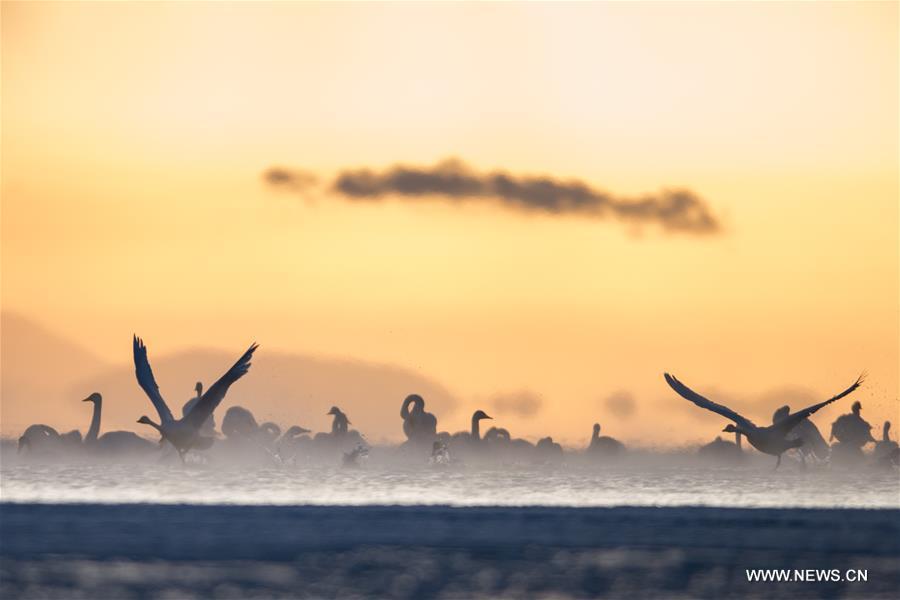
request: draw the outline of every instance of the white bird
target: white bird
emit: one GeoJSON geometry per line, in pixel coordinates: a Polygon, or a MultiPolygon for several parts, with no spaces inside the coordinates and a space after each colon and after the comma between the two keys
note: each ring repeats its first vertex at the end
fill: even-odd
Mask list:
{"type": "Polygon", "coordinates": [[[137,422],[149,425],[158,430],[164,440],[168,441],[176,448],[183,463],[184,454],[191,449],[204,449],[212,446],[213,438],[200,435],[200,430],[207,419],[224,398],[230,386],[248,372],[251,365],[250,361],[254,352],[258,346],[254,343],[228,371],[206,391],[188,414],[180,419],[176,420],[161,395],[150,366],[147,356],[147,350],[141,339],[134,335],[133,349],[136,377],[140,386],[148,396],[159,414],[160,423],[156,423],[146,416],[142,416],[137,422]]]}
{"type": "Polygon", "coordinates": [[[725,427],[724,431],[733,433],[738,432],[745,436],[750,444],[759,451],[777,457],[776,470],[780,464],[782,454],[792,448],[798,448],[804,444],[802,439],[788,439],[788,434],[802,421],[823,407],[851,393],[858,388],[863,381],[864,375],[860,376],[855,383],[839,394],[827,400],[791,414],[772,425],[764,427],[757,426],[748,419],[726,407],[711,401],[690,389],[670,374],[664,373],[665,379],[672,389],[684,398],[705,409],[717,413],[734,422],[725,427]]]}

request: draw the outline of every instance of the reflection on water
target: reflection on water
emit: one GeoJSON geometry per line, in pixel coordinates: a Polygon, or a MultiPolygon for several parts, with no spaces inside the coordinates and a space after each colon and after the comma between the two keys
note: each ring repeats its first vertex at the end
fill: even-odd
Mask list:
{"type": "Polygon", "coordinates": [[[284,505],[435,504],[461,506],[508,506],[531,505],[564,506],[680,506],[695,505],[733,507],[837,507],[900,508],[900,480],[896,471],[863,470],[831,472],[818,469],[772,471],[770,466],[723,467],[672,465],[641,466],[565,467],[543,470],[535,468],[431,469],[424,467],[392,467],[371,465],[356,471],[330,467],[248,467],[240,469],[214,469],[197,466],[146,464],[30,464],[5,461],[0,471],[0,500],[12,502],[162,503],[284,505]]]}

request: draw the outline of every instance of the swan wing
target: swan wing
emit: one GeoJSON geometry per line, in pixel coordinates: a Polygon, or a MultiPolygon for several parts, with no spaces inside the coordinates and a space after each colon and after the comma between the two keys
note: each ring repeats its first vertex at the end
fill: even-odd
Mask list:
{"type": "Polygon", "coordinates": [[[133,339],[133,352],[136,376],[138,383],[150,399],[157,411],[161,420],[163,423],[170,422],[174,420],[172,413],[166,404],[160,393],[147,357],[147,350],[141,338],[135,335],[133,339]]]}
{"type": "Polygon", "coordinates": [[[785,432],[789,432],[802,421],[820,409],[827,405],[848,395],[854,391],[864,382],[865,374],[861,374],[855,382],[849,387],[840,393],[827,400],[796,412],[786,417],[773,426],[785,432]]]}
{"type": "Polygon", "coordinates": [[[744,428],[751,429],[756,427],[751,421],[725,406],[716,403],[695,392],[689,388],[672,375],[665,373],[664,375],[667,383],[676,393],[700,407],[719,414],[744,428]]]}
{"type": "Polygon", "coordinates": [[[230,386],[248,372],[251,365],[250,361],[258,345],[254,343],[227,372],[206,391],[184,418],[189,423],[196,429],[200,428],[224,398],[230,386]]]}

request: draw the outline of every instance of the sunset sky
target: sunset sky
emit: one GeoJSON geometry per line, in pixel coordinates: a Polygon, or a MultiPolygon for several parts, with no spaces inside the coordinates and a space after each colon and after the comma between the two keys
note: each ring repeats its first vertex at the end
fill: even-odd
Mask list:
{"type": "MultiPolygon", "coordinates": [[[[152,358],[203,347],[238,356],[252,340],[260,343],[254,368],[271,352],[394,366],[436,382],[457,400],[453,411],[438,415],[440,429],[463,430],[473,409],[484,408],[517,435],[584,443],[595,420],[624,441],[677,444],[714,438],[725,423],[676,397],[661,379],[664,370],[764,424],[780,404],[828,398],[868,370],[867,386],[857,395],[871,424],[899,419],[898,240],[898,3],[321,4],[279,3],[2,3],[2,308],[4,312],[2,434],[15,435],[31,422],[86,429],[86,422],[52,408],[96,390],[78,387],[97,373],[65,374],[67,394],[35,402],[6,388],[12,344],[6,334],[8,315],[17,315],[83,347],[110,367],[129,368],[132,332],[145,336],[152,358]],[[721,224],[717,233],[701,235],[585,215],[524,212],[490,199],[460,203],[438,199],[350,201],[327,186],[344,169],[386,170],[398,163],[427,168],[452,157],[479,171],[574,180],[628,199],[669,189],[687,189],[703,200],[721,224]],[[323,184],[303,194],[269,185],[262,175],[275,166],[314,173],[323,184]],[[634,411],[620,408],[623,395],[633,401],[634,411]]],[[[258,414],[325,428],[328,420],[262,394],[267,384],[252,371],[233,397],[258,414]]],[[[361,395],[396,417],[396,429],[369,424],[373,438],[400,439],[399,398],[372,388],[361,395]]],[[[814,418],[822,430],[852,403],[849,398],[814,418]]],[[[145,413],[151,408],[135,384],[128,400],[145,413]]],[[[33,371],[52,381],[59,365],[51,360],[33,371]]],[[[125,418],[109,427],[137,428],[125,418]]],[[[191,385],[170,394],[189,398],[191,385]]]]}

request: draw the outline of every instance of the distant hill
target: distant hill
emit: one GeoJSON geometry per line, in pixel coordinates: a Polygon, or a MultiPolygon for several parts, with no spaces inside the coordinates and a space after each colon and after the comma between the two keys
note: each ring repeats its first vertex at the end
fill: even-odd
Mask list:
{"type": "Polygon", "coordinates": [[[17,313],[3,310],[0,314],[0,419],[4,436],[17,432],[40,417],[49,425],[53,422],[72,423],[83,411],[83,406],[73,401],[85,397],[87,393],[74,398],[72,387],[77,381],[108,368],[106,363],[79,345],[55,334],[37,323],[17,313]]]}
{"type": "MultiPolygon", "coordinates": [[[[252,411],[259,421],[272,420],[283,426],[299,424],[316,431],[330,429],[331,418],[324,414],[335,404],[347,413],[353,425],[374,441],[403,439],[399,411],[404,397],[415,392],[426,398],[427,408],[440,418],[450,416],[459,404],[456,398],[439,383],[413,371],[394,366],[357,361],[297,355],[268,350],[263,343],[255,355],[250,373],[233,386],[216,414],[217,424],[229,406],[238,404],[252,411]]],[[[62,430],[76,428],[86,431],[91,409],[79,401],[93,390],[104,395],[103,431],[123,429],[150,434],[135,422],[143,414],[156,418],[155,410],[136,382],[129,355],[118,366],[103,363],[78,346],[17,315],[3,314],[2,340],[3,381],[2,394],[3,435],[15,435],[32,422],[42,422],[62,430]]],[[[199,380],[208,387],[232,365],[245,348],[226,351],[207,349],[194,349],[166,355],[156,355],[149,344],[150,359],[160,389],[174,413],[180,415],[182,405],[193,396],[194,383],[199,380]]]]}

